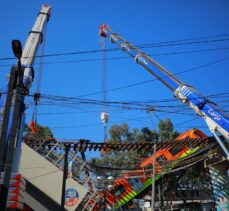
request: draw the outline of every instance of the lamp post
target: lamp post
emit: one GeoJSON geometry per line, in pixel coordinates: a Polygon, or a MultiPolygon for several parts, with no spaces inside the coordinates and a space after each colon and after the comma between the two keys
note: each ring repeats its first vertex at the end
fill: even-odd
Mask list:
{"type": "Polygon", "coordinates": [[[19,84],[20,86],[23,82],[23,72],[21,68],[21,62],[22,50],[22,46],[20,41],[18,40],[13,40],[12,43],[12,48],[14,55],[18,60],[17,62],[18,68],[19,84]]]}

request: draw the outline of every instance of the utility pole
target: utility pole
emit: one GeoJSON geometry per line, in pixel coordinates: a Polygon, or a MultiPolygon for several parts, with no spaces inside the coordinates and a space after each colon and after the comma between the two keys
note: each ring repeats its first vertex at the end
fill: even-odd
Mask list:
{"type": "Polygon", "coordinates": [[[2,162],[1,170],[5,171],[3,179],[4,178],[1,188],[0,204],[2,210],[5,210],[7,201],[8,191],[10,180],[13,161],[15,143],[16,141],[17,133],[19,130],[19,126],[21,114],[23,111],[21,97],[22,99],[23,81],[23,77],[24,71],[21,67],[21,63],[22,49],[21,44],[19,40],[12,40],[12,48],[15,56],[18,59],[17,66],[13,67],[11,70],[10,80],[15,80],[13,81],[9,81],[9,86],[7,100],[11,103],[5,105],[5,110],[4,115],[6,115],[7,119],[3,119],[4,128],[2,127],[1,135],[3,144],[4,148],[8,148],[5,153],[4,150],[1,150],[2,162]],[[7,145],[7,134],[9,127],[9,118],[11,108],[13,111],[12,124],[10,128],[9,138],[9,142],[7,145]],[[14,87],[9,87],[12,85],[14,87]],[[4,159],[6,155],[6,160],[4,159]]]}
{"type": "MultiPolygon", "coordinates": [[[[3,120],[0,126],[0,173],[4,172],[3,173],[3,184],[1,185],[0,204],[0,209],[5,211],[9,186],[11,175],[13,160],[16,148],[20,146],[17,142],[22,140],[18,140],[18,137],[21,137],[20,130],[24,124],[22,120],[22,115],[25,109],[24,102],[24,96],[28,94],[33,81],[34,75],[34,70],[32,66],[33,65],[38,46],[42,42],[43,34],[43,30],[49,18],[50,14],[51,7],[48,5],[42,5],[41,10],[32,29],[30,32],[23,51],[20,41],[16,40],[12,40],[12,46],[15,57],[18,59],[17,65],[12,67],[11,70],[8,84],[6,97],[3,108],[3,120]]],[[[16,158],[19,158],[18,154],[16,158]]]]}
{"type": "Polygon", "coordinates": [[[152,187],[151,202],[151,211],[154,211],[155,203],[155,172],[156,156],[156,142],[154,143],[153,154],[153,164],[152,162],[153,166],[152,181],[152,187]]]}
{"type": "Polygon", "coordinates": [[[66,181],[68,173],[68,156],[70,147],[69,144],[65,144],[65,148],[64,161],[63,178],[62,186],[62,190],[61,205],[61,209],[62,211],[64,210],[65,200],[66,185],[66,181]]]}
{"type": "Polygon", "coordinates": [[[13,98],[13,90],[15,89],[15,85],[16,71],[16,67],[12,67],[9,79],[7,91],[6,95],[5,106],[3,113],[2,123],[0,129],[0,172],[4,172],[6,151],[7,145],[8,128],[9,122],[10,113],[12,100],[13,98]]]}
{"type": "Polygon", "coordinates": [[[8,133],[9,125],[10,112],[12,107],[13,96],[15,96],[15,91],[18,85],[18,79],[22,77],[23,77],[23,70],[21,70],[21,65],[22,47],[20,41],[16,40],[12,40],[12,46],[13,52],[15,56],[18,60],[17,62],[17,66],[13,66],[11,69],[6,96],[5,107],[3,113],[3,120],[2,124],[0,128],[0,160],[0,171],[3,173],[5,165],[4,167],[6,153],[5,150],[7,147],[7,138],[8,133]]]}

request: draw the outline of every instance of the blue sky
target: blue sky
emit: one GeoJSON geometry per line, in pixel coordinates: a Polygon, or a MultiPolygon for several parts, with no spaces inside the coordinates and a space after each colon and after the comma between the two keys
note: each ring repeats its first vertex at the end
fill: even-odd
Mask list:
{"type": "MultiPolygon", "coordinates": [[[[51,16],[47,28],[45,48],[45,54],[100,50],[99,26],[104,23],[110,26],[113,31],[119,34],[125,39],[136,45],[155,43],[220,35],[225,35],[214,38],[208,38],[208,40],[221,40],[217,41],[195,44],[178,45],[140,49],[145,52],[152,55],[154,59],[169,70],[173,74],[229,57],[229,12],[229,2],[225,0],[181,1],[157,0],[85,0],[53,1],[9,0],[0,2],[0,23],[1,27],[0,40],[0,58],[13,57],[11,46],[11,39],[20,39],[23,45],[41,7],[42,3],[51,4],[52,8],[51,16]],[[184,51],[190,53],[169,54],[184,51]],[[193,53],[189,51],[202,51],[193,53]]],[[[101,53],[87,53],[68,56],[50,57],[45,57],[42,72],[41,94],[48,95],[75,97],[102,91],[102,70],[101,53]]],[[[42,99],[38,109],[37,120],[39,124],[50,126],[57,138],[74,139],[85,138],[96,141],[103,141],[103,126],[100,120],[100,113],[104,110],[103,106],[84,105],[58,106],[53,104],[44,107],[42,99]]],[[[177,76],[181,81],[194,87],[203,95],[219,94],[228,92],[228,76],[229,58],[224,61],[186,72],[177,76]]],[[[154,79],[149,73],[138,65],[121,50],[106,53],[107,58],[115,57],[120,59],[107,59],[107,82],[108,90],[154,79]]],[[[108,101],[154,101],[151,106],[181,106],[181,102],[173,102],[161,103],[160,101],[166,99],[173,100],[173,93],[157,80],[139,85],[108,92],[108,101]]],[[[128,123],[131,128],[153,127],[157,128],[158,119],[145,111],[133,110],[123,106],[118,108],[108,107],[108,111],[110,115],[110,121],[109,126],[114,123],[128,123]]],[[[163,112],[155,112],[160,119],[170,118],[179,132],[197,126],[209,135],[208,129],[202,119],[191,120],[197,116],[192,111],[188,111],[188,116],[177,112],[170,114],[176,110],[165,107],[163,112]]],[[[16,60],[0,60],[0,87],[3,88],[6,82],[5,77],[16,60]]],[[[83,97],[97,100],[103,100],[102,93],[83,97]]],[[[28,107],[27,112],[27,123],[31,118],[34,107],[28,107]]],[[[227,97],[223,95],[218,98],[209,98],[214,101],[227,101],[227,97]]],[[[228,102],[219,102],[219,107],[228,109],[228,102]]],[[[117,47],[107,40],[107,48],[117,47]]],[[[35,79],[31,93],[37,88],[35,79]]],[[[27,102],[33,102],[31,97],[27,102]]],[[[34,68],[37,72],[37,64],[34,68]]],[[[37,58],[35,62],[40,62],[37,58]]]]}

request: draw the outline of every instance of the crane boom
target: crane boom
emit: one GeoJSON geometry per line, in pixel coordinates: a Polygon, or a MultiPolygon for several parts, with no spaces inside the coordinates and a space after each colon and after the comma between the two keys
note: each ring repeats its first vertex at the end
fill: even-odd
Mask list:
{"type": "Polygon", "coordinates": [[[116,44],[124,51],[132,57],[136,62],[138,64],[144,67],[145,69],[159,80],[173,92],[176,98],[177,98],[182,102],[190,107],[199,115],[204,119],[213,135],[215,136],[217,141],[220,145],[226,154],[228,161],[229,159],[229,153],[227,149],[219,137],[216,132],[218,132],[223,135],[226,140],[229,140],[229,119],[223,112],[219,111],[215,105],[206,98],[197,93],[194,88],[183,83],[179,80],[166,69],[159,64],[153,59],[146,54],[137,49],[134,45],[125,40],[119,35],[115,33],[107,26],[104,23],[100,28],[100,36],[109,38],[111,42],[116,44]]]}
{"type": "Polygon", "coordinates": [[[43,38],[42,32],[49,18],[50,14],[50,9],[51,9],[49,5],[42,5],[41,11],[40,11],[32,29],[32,31],[30,32],[23,50],[22,57],[21,61],[22,65],[32,65],[34,61],[35,55],[37,51],[37,49],[40,43],[42,42],[43,38]]]}
{"type": "Polygon", "coordinates": [[[32,29],[30,32],[26,42],[22,53],[21,64],[25,69],[24,70],[24,77],[23,81],[25,86],[29,89],[32,83],[31,78],[32,77],[34,77],[33,69],[32,66],[34,62],[36,53],[39,45],[43,40],[43,32],[47,22],[48,22],[50,15],[51,10],[51,6],[49,5],[42,5],[41,11],[40,11],[32,29]]]}

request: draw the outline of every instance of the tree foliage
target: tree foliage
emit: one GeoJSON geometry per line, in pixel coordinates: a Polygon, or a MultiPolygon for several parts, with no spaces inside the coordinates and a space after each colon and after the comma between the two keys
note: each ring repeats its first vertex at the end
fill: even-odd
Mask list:
{"type": "Polygon", "coordinates": [[[23,137],[24,140],[41,140],[42,138],[46,138],[48,137],[53,138],[53,134],[49,127],[40,125],[38,123],[36,126],[38,130],[37,133],[33,133],[30,127],[26,124],[25,127],[23,137]]]}
{"type": "MultiPolygon", "coordinates": [[[[172,122],[168,119],[164,120],[166,121],[160,120],[158,125],[159,131],[149,129],[147,126],[139,130],[135,128],[131,131],[127,124],[120,124],[122,125],[115,124],[110,127],[109,133],[110,139],[109,137],[108,143],[139,143],[165,140],[170,141],[174,140],[177,135],[179,135],[177,131],[175,131],[172,122]]],[[[96,165],[100,165],[114,167],[122,168],[126,169],[138,167],[140,161],[149,156],[150,152],[143,151],[115,152],[108,152],[102,154],[101,158],[95,159],[93,161],[96,165]]]]}
{"type": "Polygon", "coordinates": [[[174,128],[173,124],[170,119],[169,119],[164,120],[166,121],[160,120],[158,126],[159,130],[159,134],[160,140],[165,141],[173,141],[175,137],[176,137],[180,134],[178,132],[174,130],[174,128]]]}

